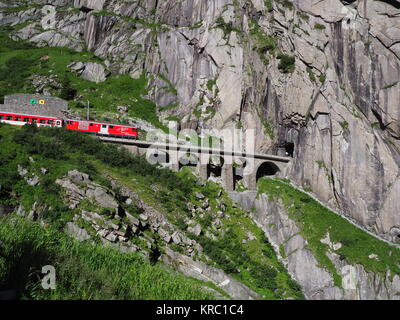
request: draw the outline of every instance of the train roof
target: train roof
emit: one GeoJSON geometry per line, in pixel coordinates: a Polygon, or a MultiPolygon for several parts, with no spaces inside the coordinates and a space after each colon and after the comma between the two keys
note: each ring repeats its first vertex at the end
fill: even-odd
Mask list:
{"type": "Polygon", "coordinates": [[[10,114],[20,116],[31,117],[44,118],[48,118],[56,120],[64,120],[63,118],[54,116],[44,115],[29,114],[19,113],[15,112],[7,111],[0,110],[0,113],[6,114],[10,114]]]}

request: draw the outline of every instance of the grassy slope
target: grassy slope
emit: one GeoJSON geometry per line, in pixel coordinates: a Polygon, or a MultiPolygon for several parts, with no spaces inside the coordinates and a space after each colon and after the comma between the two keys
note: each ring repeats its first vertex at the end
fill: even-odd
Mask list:
{"type": "Polygon", "coordinates": [[[296,189],[287,183],[287,181],[278,179],[262,179],[259,183],[259,192],[267,194],[272,201],[281,200],[287,209],[290,218],[297,222],[300,227],[302,236],[308,241],[308,247],[314,254],[320,265],[328,270],[334,277],[336,285],[341,286],[341,278],[335,267],[326,254],[329,249],[328,245],[321,243],[320,240],[324,238],[328,232],[333,243],[341,243],[342,247],[335,252],[349,263],[354,264],[361,264],[368,271],[383,275],[390,269],[392,277],[396,274],[400,275],[400,250],[394,247],[390,246],[386,243],[377,239],[356,227],[343,218],[324,207],[306,194],[296,189]],[[377,254],[379,259],[369,259],[370,254],[377,254]]]}
{"type": "Polygon", "coordinates": [[[202,219],[196,218],[203,228],[216,236],[217,240],[211,240],[203,235],[195,238],[202,244],[211,261],[204,256],[197,257],[209,264],[223,269],[259,293],[266,298],[275,299],[288,297],[303,298],[299,286],[290,277],[278,260],[274,252],[261,231],[254,223],[246,212],[234,208],[226,195],[219,198],[227,204],[226,217],[221,219],[224,225],[223,230],[217,231],[212,229],[212,217],[216,212],[216,200],[221,189],[218,185],[209,183],[205,186],[198,186],[194,177],[186,172],[176,174],[168,170],[157,169],[149,164],[145,159],[134,157],[126,152],[119,151],[114,145],[106,145],[88,136],[62,130],[46,129],[34,130],[20,129],[4,125],[0,129],[0,164],[0,184],[7,187],[0,191],[0,203],[12,205],[22,202],[28,211],[36,201],[38,207],[46,207],[41,217],[46,222],[60,230],[78,211],[67,209],[62,199],[62,191],[54,183],[55,179],[62,176],[69,170],[76,168],[89,174],[95,182],[107,186],[110,182],[104,178],[106,172],[117,178],[120,183],[133,189],[148,203],[165,214],[176,227],[182,230],[187,228],[182,218],[188,215],[187,202],[199,203],[195,196],[195,192],[202,192],[210,201],[212,212],[202,219]],[[18,163],[41,177],[41,183],[35,187],[28,186],[26,182],[18,177],[17,170],[18,163]],[[256,237],[244,244],[242,240],[247,238],[249,231],[256,237]],[[40,172],[41,167],[47,168],[50,172],[43,176],[40,172]],[[34,162],[28,160],[29,156],[33,156],[34,162]]]}
{"type": "MultiPolygon", "coordinates": [[[[0,100],[5,95],[16,93],[36,93],[27,78],[33,75],[57,75],[59,80],[65,86],[75,92],[75,97],[80,96],[79,100],[71,100],[69,105],[73,109],[80,111],[83,116],[86,112],[84,108],[88,100],[92,108],[92,118],[109,120],[102,115],[108,112],[117,113],[116,106],[129,106],[129,116],[144,119],[157,126],[161,126],[157,116],[155,104],[143,97],[147,92],[146,88],[148,80],[143,76],[139,79],[133,79],[126,75],[112,75],[105,82],[97,84],[83,79],[72,72],[66,72],[70,63],[76,61],[102,63],[90,52],[75,52],[66,48],[54,48],[50,47],[36,48],[24,42],[16,42],[9,39],[9,34],[15,27],[0,27],[0,40],[2,44],[0,50],[0,100]],[[49,56],[49,60],[41,60],[44,56],[49,56]]],[[[53,94],[60,95],[55,89],[53,94]]]]}
{"type": "Polygon", "coordinates": [[[136,254],[124,254],[114,249],[76,241],[51,227],[44,228],[37,223],[28,221],[22,218],[12,217],[0,219],[0,287],[8,287],[18,288],[24,299],[151,299],[209,299],[213,298],[212,294],[201,289],[201,284],[159,266],[153,266],[136,254]],[[41,268],[46,265],[53,265],[56,270],[56,290],[43,290],[38,279],[42,279],[41,268]]]}

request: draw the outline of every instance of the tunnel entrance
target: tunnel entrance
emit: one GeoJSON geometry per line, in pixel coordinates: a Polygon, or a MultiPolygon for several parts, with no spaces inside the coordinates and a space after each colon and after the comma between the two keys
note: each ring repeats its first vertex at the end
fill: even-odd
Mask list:
{"type": "Polygon", "coordinates": [[[265,163],[261,164],[257,171],[256,180],[257,182],[261,177],[276,176],[278,173],[279,175],[280,170],[278,166],[272,162],[263,162],[265,163]]]}
{"type": "Polygon", "coordinates": [[[288,142],[286,142],[284,148],[285,146],[285,152],[286,156],[291,157],[293,158],[294,152],[294,147],[295,147],[294,143],[288,142]]]}

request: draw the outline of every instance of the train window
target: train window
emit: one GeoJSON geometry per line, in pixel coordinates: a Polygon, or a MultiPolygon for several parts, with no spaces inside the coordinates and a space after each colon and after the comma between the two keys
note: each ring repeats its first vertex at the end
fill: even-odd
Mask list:
{"type": "Polygon", "coordinates": [[[7,115],[6,120],[12,120],[12,116],[8,116],[7,115]]]}
{"type": "Polygon", "coordinates": [[[54,123],[54,121],[52,120],[48,120],[48,124],[51,125],[55,124],[54,123]]]}
{"type": "Polygon", "coordinates": [[[42,119],[41,118],[39,122],[42,124],[45,124],[46,122],[46,120],[42,119]]]}
{"type": "Polygon", "coordinates": [[[95,124],[91,123],[90,122],[90,126],[93,126],[95,124]]]}
{"type": "Polygon", "coordinates": [[[0,115],[0,120],[3,120],[4,118],[4,116],[2,115],[0,115]]]}
{"type": "Polygon", "coordinates": [[[102,125],[102,128],[107,128],[107,125],[102,125]]]}
{"type": "Polygon", "coordinates": [[[15,121],[21,121],[21,117],[15,117],[15,121]]]}
{"type": "Polygon", "coordinates": [[[110,129],[114,129],[114,126],[110,126],[110,129]]]}
{"type": "Polygon", "coordinates": [[[24,118],[23,121],[25,122],[29,122],[29,118],[24,118]]]}

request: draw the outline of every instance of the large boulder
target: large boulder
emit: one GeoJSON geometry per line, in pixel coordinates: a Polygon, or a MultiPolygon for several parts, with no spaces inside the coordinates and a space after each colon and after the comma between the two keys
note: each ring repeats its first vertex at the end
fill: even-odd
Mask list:
{"type": "Polygon", "coordinates": [[[94,198],[97,203],[101,206],[105,208],[108,208],[117,209],[119,205],[115,198],[104,189],[100,187],[96,187],[95,189],[88,189],[86,193],[87,197],[90,198],[94,198]]]}
{"type": "Polygon", "coordinates": [[[72,182],[79,183],[87,184],[90,183],[90,179],[88,174],[82,173],[77,170],[73,170],[68,172],[68,177],[72,182]]]}
{"type": "Polygon", "coordinates": [[[103,82],[105,81],[108,74],[107,74],[104,66],[100,64],[91,62],[85,63],[85,67],[81,75],[82,78],[90,81],[98,83],[103,82]]]}
{"type": "Polygon", "coordinates": [[[80,241],[83,241],[91,239],[90,235],[88,234],[86,230],[78,227],[78,226],[71,222],[68,222],[66,226],[66,232],[70,235],[76,239],[80,241]]]}

